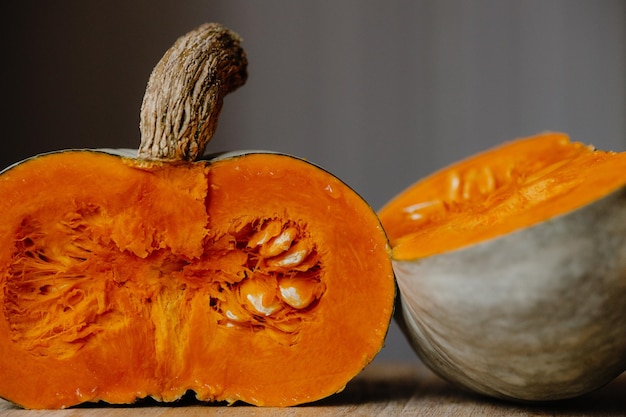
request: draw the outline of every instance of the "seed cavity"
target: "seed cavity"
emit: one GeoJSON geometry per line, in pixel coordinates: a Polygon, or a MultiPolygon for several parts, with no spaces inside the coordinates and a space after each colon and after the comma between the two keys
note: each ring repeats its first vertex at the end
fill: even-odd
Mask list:
{"type": "Polygon", "coordinates": [[[202,298],[209,315],[205,318],[233,331],[241,330],[265,334],[277,343],[288,345],[297,343],[300,331],[307,320],[314,320],[315,310],[325,291],[322,260],[304,222],[286,221],[279,218],[254,219],[238,223],[230,228],[207,238],[204,255],[193,261],[163,248],[153,250],[144,258],[131,251],[120,249],[110,235],[110,225],[116,221],[99,207],[85,206],[67,214],[62,218],[43,221],[26,216],[15,232],[12,260],[5,268],[2,315],[9,325],[12,341],[22,349],[36,356],[52,356],[60,359],[71,357],[102,332],[122,328],[128,324],[128,317],[141,317],[154,323],[156,344],[165,346],[174,334],[189,330],[185,323],[195,299],[202,298]]]}
{"type": "Polygon", "coordinates": [[[306,224],[274,218],[268,219],[256,219],[235,224],[226,234],[215,239],[233,242],[230,250],[246,256],[241,268],[244,272],[244,278],[237,280],[224,275],[219,285],[219,296],[215,295],[211,298],[210,305],[222,318],[218,323],[229,328],[238,328],[265,332],[277,342],[290,345],[297,342],[299,331],[306,320],[310,320],[318,303],[326,290],[322,278],[322,264],[314,242],[306,230],[306,224]]]}
{"type": "MultiPolygon", "coordinates": [[[[99,209],[90,207],[71,214],[57,223],[51,232],[39,222],[29,217],[24,218],[16,234],[12,261],[9,265],[4,288],[4,315],[10,327],[12,340],[24,349],[40,356],[51,355],[61,358],[71,356],[106,325],[114,328],[119,316],[107,297],[114,280],[93,280],[87,271],[89,266],[93,265],[94,245],[87,236],[92,232],[88,230],[87,223],[100,217],[99,209]],[[48,233],[55,235],[54,244],[45,244],[48,233]]],[[[106,276],[106,266],[101,264],[100,268],[106,276]]]]}

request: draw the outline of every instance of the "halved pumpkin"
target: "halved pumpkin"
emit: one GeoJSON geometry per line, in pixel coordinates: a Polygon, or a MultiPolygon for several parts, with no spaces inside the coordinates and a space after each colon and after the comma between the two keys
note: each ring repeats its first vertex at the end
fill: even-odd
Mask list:
{"type": "Polygon", "coordinates": [[[392,312],[395,290],[386,237],[373,211],[358,195],[331,174],[307,162],[286,155],[253,153],[206,162],[172,164],[142,161],[91,151],[68,151],[36,157],[0,174],[0,249],[0,396],[28,408],[61,408],[88,401],[127,403],[146,396],[169,402],[193,389],[199,399],[283,406],[312,401],[337,392],[375,356],[383,344],[392,312]]]}
{"type": "Polygon", "coordinates": [[[200,400],[286,406],[317,400],[341,390],[382,348],[393,309],[395,286],[387,238],[373,209],[355,192],[330,173],[302,159],[275,153],[241,152],[198,161],[216,127],[223,96],[245,82],[247,62],[237,35],[218,24],[205,24],[182,37],[166,53],[151,75],[141,111],[142,142],[138,152],[65,151],[38,156],[16,164],[0,174],[0,396],[26,408],[61,408],[92,401],[128,403],[145,396],[172,402],[191,390],[200,400]]]}
{"type": "Polygon", "coordinates": [[[528,401],[540,401],[574,397],[602,386],[626,369],[626,153],[604,152],[570,140],[560,133],[546,133],[534,137],[518,139],[449,166],[418,182],[400,194],[378,212],[391,241],[393,262],[401,297],[402,312],[399,316],[404,330],[416,351],[431,368],[445,378],[470,390],[495,397],[528,401]]]}

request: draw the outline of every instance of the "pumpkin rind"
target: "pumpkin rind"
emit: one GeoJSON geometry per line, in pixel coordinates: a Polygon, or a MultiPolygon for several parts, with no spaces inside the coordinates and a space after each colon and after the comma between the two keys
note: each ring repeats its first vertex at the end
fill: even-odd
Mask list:
{"type": "Polygon", "coordinates": [[[576,397],[603,386],[626,369],[626,227],[626,187],[603,199],[574,212],[490,241],[448,253],[414,261],[393,261],[399,286],[406,333],[422,359],[441,376],[472,391],[500,398],[530,401],[542,401],[576,397]]]}
{"type": "MultiPolygon", "coordinates": [[[[566,166],[567,180],[577,185],[583,178],[587,188],[560,197],[559,174],[548,170],[542,180],[555,186],[544,191],[556,195],[539,201],[532,210],[512,204],[507,208],[510,221],[500,219],[490,210],[488,193],[474,203],[471,196],[464,202],[469,212],[458,216],[475,217],[476,230],[442,217],[442,229],[434,228],[420,237],[418,227],[408,241],[402,237],[412,229],[402,225],[400,207],[420,207],[418,189],[435,190],[428,182],[433,178],[444,178],[448,171],[475,170],[513,158],[524,162],[524,147],[535,144],[539,147],[572,146],[564,135],[545,134],[515,142],[483,153],[442,170],[407,190],[378,213],[392,241],[394,269],[400,290],[401,326],[418,355],[438,374],[461,387],[485,395],[517,401],[544,401],[576,397],[601,387],[626,369],[626,214],[626,159],[623,154],[598,154],[598,158],[613,159],[593,171],[585,164],[566,166]],[[451,234],[447,224],[459,225],[458,234],[447,243],[445,239],[451,234]],[[397,253],[397,244],[409,244],[397,253]],[[516,154],[505,152],[517,148],[516,154]]],[[[579,148],[584,158],[592,151],[579,148]]],[[[556,172],[564,166],[555,161],[556,172]]],[[[521,173],[532,177],[533,171],[521,173]]],[[[422,196],[427,201],[433,196],[422,196]]]]}

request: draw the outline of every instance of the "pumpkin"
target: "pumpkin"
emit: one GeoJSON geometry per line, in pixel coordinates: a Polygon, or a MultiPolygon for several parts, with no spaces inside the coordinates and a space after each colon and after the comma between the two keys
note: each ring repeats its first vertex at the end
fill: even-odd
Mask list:
{"type": "Polygon", "coordinates": [[[178,40],[152,72],[142,107],[142,142],[138,152],[103,150],[70,150],[35,156],[0,173],[0,377],[0,396],[26,408],[62,408],[86,402],[129,403],[148,396],[160,401],[174,401],[192,390],[200,401],[240,401],[256,405],[287,406],[313,401],[340,391],[382,348],[393,309],[395,286],[387,238],[373,209],[354,191],[326,170],[299,158],[271,152],[234,152],[201,159],[205,146],[214,130],[223,95],[244,83],[246,59],[236,34],[217,24],[204,24],[178,40]]]}
{"type": "Polygon", "coordinates": [[[579,396],[602,386],[626,369],[626,153],[605,152],[570,140],[566,134],[548,132],[509,142],[442,169],[407,188],[381,209],[378,214],[391,241],[393,264],[400,291],[399,321],[412,346],[427,365],[444,378],[464,388],[480,394],[518,401],[548,401],[579,396]]]}

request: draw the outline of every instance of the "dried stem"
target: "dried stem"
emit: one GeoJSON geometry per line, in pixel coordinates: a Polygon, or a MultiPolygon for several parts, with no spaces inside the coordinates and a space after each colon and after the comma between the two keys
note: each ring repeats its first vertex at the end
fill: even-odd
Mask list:
{"type": "Polygon", "coordinates": [[[238,35],[217,23],[208,23],[200,26],[177,40],[155,67],[148,82],[141,109],[140,121],[141,141],[138,153],[139,159],[178,161],[193,161],[203,154],[206,146],[215,131],[225,95],[243,85],[247,77],[247,61],[245,52],[240,45],[241,40],[238,35]]]}

